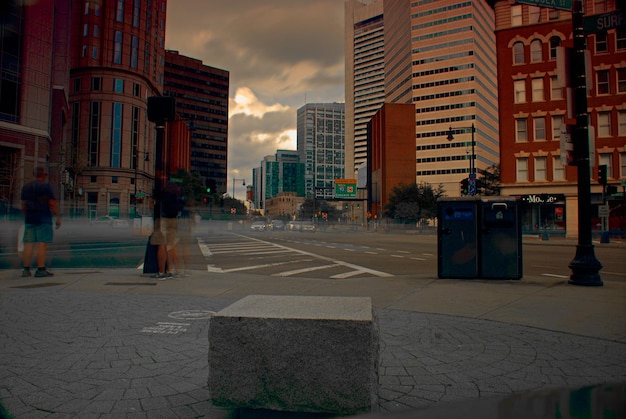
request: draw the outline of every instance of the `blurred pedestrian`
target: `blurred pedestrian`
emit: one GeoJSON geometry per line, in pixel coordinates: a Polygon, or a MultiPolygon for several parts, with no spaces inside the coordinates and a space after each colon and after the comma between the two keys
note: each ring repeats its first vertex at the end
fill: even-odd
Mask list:
{"type": "Polygon", "coordinates": [[[174,182],[169,182],[161,194],[160,204],[161,206],[160,217],[155,220],[154,232],[151,237],[150,244],[158,246],[157,253],[157,259],[158,273],[153,276],[154,279],[163,280],[173,276],[171,272],[172,267],[179,268],[177,258],[176,247],[178,240],[177,233],[178,227],[177,222],[177,218],[184,205],[182,192],[182,188],[174,182]]]}
{"type": "Polygon", "coordinates": [[[179,245],[180,251],[179,260],[181,267],[181,269],[178,274],[183,277],[187,277],[191,275],[190,268],[190,257],[191,247],[194,243],[193,230],[197,222],[197,215],[193,198],[187,198],[181,212],[178,222],[178,231],[180,240],[179,245]]]}
{"type": "Polygon", "coordinates": [[[21,209],[25,219],[25,224],[23,240],[24,244],[22,278],[31,276],[30,268],[35,244],[37,244],[37,268],[34,277],[48,277],[54,275],[46,269],[45,264],[46,260],[47,244],[53,241],[52,216],[56,216],[56,228],[61,227],[61,219],[57,202],[51,185],[46,181],[47,173],[43,167],[36,167],[35,172],[35,179],[23,186],[21,193],[21,209]]]}

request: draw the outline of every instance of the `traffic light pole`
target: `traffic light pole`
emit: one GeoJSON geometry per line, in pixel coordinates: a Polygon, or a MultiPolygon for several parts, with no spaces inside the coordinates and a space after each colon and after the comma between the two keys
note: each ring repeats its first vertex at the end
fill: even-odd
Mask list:
{"type": "Polygon", "coordinates": [[[601,263],[597,260],[592,243],[591,206],[589,146],[589,122],[587,106],[587,92],[586,87],[585,64],[586,40],[583,24],[583,17],[582,0],[573,0],[572,20],[574,51],[575,58],[571,64],[570,69],[574,92],[574,106],[576,121],[576,127],[574,131],[574,141],[578,178],[578,242],[574,259],[570,262],[569,267],[572,271],[568,283],[573,285],[594,286],[603,286],[599,272],[602,267],[601,263]]]}

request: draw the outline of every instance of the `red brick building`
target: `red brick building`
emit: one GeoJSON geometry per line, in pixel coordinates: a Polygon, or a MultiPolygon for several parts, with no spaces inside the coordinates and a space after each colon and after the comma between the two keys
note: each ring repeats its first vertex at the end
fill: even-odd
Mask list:
{"type": "Polygon", "coordinates": [[[71,8],[69,2],[50,0],[20,5],[24,2],[6,1],[0,7],[0,202],[0,216],[20,214],[20,191],[23,184],[33,178],[33,169],[37,166],[45,167],[49,174],[48,178],[58,195],[63,199],[62,189],[63,173],[63,132],[69,118],[68,109],[69,52],[71,8]]]}
{"type": "MultiPolygon", "coordinates": [[[[577,167],[561,164],[566,126],[575,124],[575,120],[568,108],[568,91],[557,77],[557,60],[559,47],[573,47],[571,12],[517,3],[513,0],[494,1],[498,63],[500,146],[502,194],[517,196],[522,199],[523,233],[548,233],[576,237],[578,218],[577,198],[577,167]]],[[[609,169],[608,180],[610,185],[616,186],[626,178],[626,29],[623,27],[587,35],[587,44],[590,60],[588,67],[591,71],[587,77],[590,136],[596,140],[592,150],[592,203],[596,206],[602,203],[602,188],[597,181],[598,165],[607,165],[609,169]]],[[[616,1],[584,1],[586,16],[616,11],[616,1]]],[[[616,200],[625,199],[616,195],[607,197],[613,208],[618,206],[616,200]]],[[[620,228],[620,217],[612,217],[611,228],[620,228]]],[[[592,207],[592,214],[597,215],[597,210],[592,207]]],[[[600,223],[598,219],[593,222],[594,226],[600,223]]]]}
{"type": "Polygon", "coordinates": [[[415,183],[415,106],[411,104],[399,104],[385,103],[371,119],[368,125],[367,135],[368,139],[368,172],[371,176],[367,183],[368,191],[368,210],[374,215],[381,219],[392,188],[400,183],[411,184],[415,183]]]}

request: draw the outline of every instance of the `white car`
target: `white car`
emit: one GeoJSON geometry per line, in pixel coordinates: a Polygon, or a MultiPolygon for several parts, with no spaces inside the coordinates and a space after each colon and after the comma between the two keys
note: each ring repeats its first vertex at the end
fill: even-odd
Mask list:
{"type": "Polygon", "coordinates": [[[251,225],[250,229],[253,231],[264,231],[266,230],[266,226],[265,222],[261,221],[254,221],[251,225]]]}
{"type": "Polygon", "coordinates": [[[116,229],[127,228],[130,226],[128,220],[122,219],[117,219],[111,216],[103,216],[89,221],[89,226],[100,227],[108,227],[116,229]]]}

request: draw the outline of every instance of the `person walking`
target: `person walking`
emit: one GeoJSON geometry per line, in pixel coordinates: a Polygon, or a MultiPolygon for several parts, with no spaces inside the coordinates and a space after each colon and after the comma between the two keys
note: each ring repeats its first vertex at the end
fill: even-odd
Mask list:
{"type": "Polygon", "coordinates": [[[152,277],[159,280],[163,280],[174,276],[171,272],[172,266],[178,271],[179,267],[176,249],[178,242],[177,232],[178,228],[177,218],[183,207],[184,202],[182,194],[182,189],[175,182],[170,182],[162,192],[160,202],[161,208],[160,217],[155,220],[154,232],[151,237],[150,243],[157,246],[157,260],[158,272],[152,277]]]}
{"type": "Polygon", "coordinates": [[[52,216],[55,216],[57,230],[61,225],[61,219],[57,202],[51,185],[46,181],[47,173],[43,167],[36,167],[35,172],[35,179],[24,186],[21,191],[21,209],[25,219],[25,224],[23,240],[24,244],[22,278],[31,276],[30,266],[32,262],[33,252],[37,244],[37,268],[34,277],[48,277],[54,275],[46,269],[45,264],[46,260],[47,244],[52,242],[53,237],[52,216]]]}

